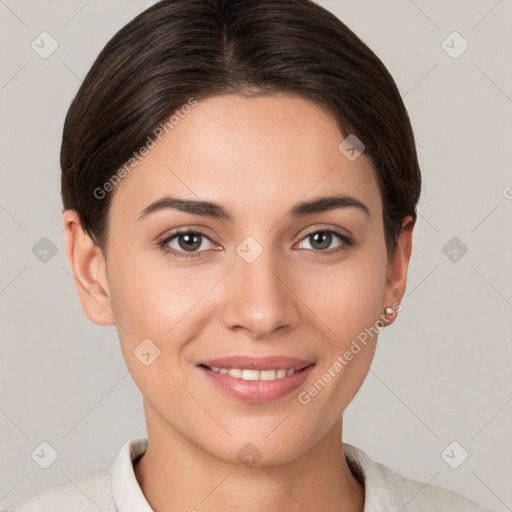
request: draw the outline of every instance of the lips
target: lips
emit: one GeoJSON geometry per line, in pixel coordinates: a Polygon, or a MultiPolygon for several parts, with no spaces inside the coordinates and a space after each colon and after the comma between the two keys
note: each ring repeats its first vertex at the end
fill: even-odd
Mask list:
{"type": "Polygon", "coordinates": [[[315,366],[315,362],[284,356],[275,356],[260,358],[252,356],[245,356],[237,355],[227,357],[205,360],[197,365],[207,382],[211,383],[220,391],[240,401],[255,404],[262,404],[274,401],[286,397],[303,384],[315,366]]]}

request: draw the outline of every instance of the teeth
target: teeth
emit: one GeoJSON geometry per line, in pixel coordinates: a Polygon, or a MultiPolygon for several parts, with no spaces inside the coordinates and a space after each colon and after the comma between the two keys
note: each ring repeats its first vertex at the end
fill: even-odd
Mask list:
{"type": "Polygon", "coordinates": [[[260,371],[251,369],[227,368],[212,367],[210,368],[214,373],[227,374],[233,377],[245,380],[274,380],[293,375],[296,371],[292,368],[288,369],[268,370],[264,370],[260,371]]]}
{"type": "Polygon", "coordinates": [[[259,372],[259,379],[262,380],[275,380],[277,377],[277,371],[275,370],[265,370],[259,372]]]}
{"type": "Polygon", "coordinates": [[[242,379],[245,380],[259,380],[260,373],[258,370],[254,370],[244,369],[242,375],[242,379]]]}

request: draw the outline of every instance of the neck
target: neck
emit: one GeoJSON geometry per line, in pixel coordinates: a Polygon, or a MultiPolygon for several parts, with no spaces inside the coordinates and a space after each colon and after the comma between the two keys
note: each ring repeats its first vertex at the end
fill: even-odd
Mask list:
{"type": "Polygon", "coordinates": [[[351,473],[344,456],[341,438],[342,422],[341,417],[319,443],[288,462],[281,464],[249,467],[224,461],[206,452],[166,424],[167,429],[151,428],[156,425],[148,420],[148,450],[135,466],[135,475],[148,502],[155,512],[173,510],[221,512],[236,507],[247,512],[265,512],[269,510],[279,510],[283,512],[301,512],[314,510],[352,512],[364,512],[364,485],[351,473]]]}

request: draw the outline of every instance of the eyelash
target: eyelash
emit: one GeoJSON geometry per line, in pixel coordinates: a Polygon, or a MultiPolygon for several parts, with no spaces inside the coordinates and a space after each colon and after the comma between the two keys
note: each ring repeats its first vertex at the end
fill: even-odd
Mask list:
{"type": "MultiPolygon", "coordinates": [[[[171,256],[176,259],[186,260],[194,258],[201,257],[201,251],[197,251],[196,253],[189,253],[182,251],[178,251],[167,246],[167,244],[179,235],[184,234],[199,235],[206,238],[211,241],[211,240],[205,233],[185,228],[177,231],[163,239],[159,240],[158,245],[163,251],[166,254],[171,256]]],[[[306,249],[317,253],[329,255],[340,251],[345,250],[354,244],[353,240],[346,236],[336,231],[327,229],[317,229],[306,234],[301,240],[301,241],[317,233],[329,233],[334,235],[340,239],[343,243],[335,249],[327,250],[306,249]]]]}

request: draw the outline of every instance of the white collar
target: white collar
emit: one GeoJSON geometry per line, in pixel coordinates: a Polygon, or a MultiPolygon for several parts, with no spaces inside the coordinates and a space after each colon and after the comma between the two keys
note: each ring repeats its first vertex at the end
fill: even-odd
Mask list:
{"type": "Polygon", "coordinates": [[[141,437],[126,442],[122,447],[112,467],[111,476],[111,486],[113,498],[118,512],[153,512],[142,491],[136,478],[133,465],[134,460],[141,456],[146,452],[148,441],[147,437],[141,437]]]}

